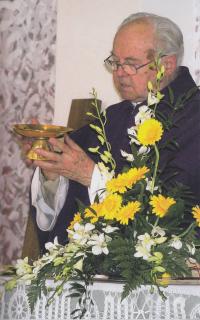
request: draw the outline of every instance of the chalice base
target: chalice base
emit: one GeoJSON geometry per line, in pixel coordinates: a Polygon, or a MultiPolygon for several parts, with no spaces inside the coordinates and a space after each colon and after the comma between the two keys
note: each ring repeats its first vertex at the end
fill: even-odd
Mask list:
{"type": "Polygon", "coordinates": [[[46,150],[47,151],[51,151],[51,149],[50,144],[49,144],[47,139],[38,139],[33,142],[31,150],[26,154],[28,155],[26,155],[28,159],[35,160],[48,160],[44,157],[39,155],[34,151],[39,148],[42,149],[46,150]]]}

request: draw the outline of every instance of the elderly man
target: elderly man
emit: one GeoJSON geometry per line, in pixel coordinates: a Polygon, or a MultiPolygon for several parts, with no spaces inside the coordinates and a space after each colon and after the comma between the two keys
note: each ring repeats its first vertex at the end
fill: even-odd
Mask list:
{"type": "MultiPolygon", "coordinates": [[[[175,150],[164,149],[160,161],[160,170],[168,169],[170,176],[170,169],[175,167],[177,172],[176,180],[189,186],[198,199],[200,192],[200,178],[199,174],[200,142],[199,136],[200,130],[199,122],[200,114],[200,94],[186,67],[180,67],[184,49],[182,33],[175,23],[166,18],[146,13],[138,13],[131,15],[123,21],[116,33],[111,54],[105,61],[106,65],[112,70],[115,85],[121,96],[123,101],[107,108],[107,115],[106,134],[112,148],[112,154],[116,162],[116,172],[120,171],[127,162],[121,155],[120,149],[130,152],[130,145],[126,129],[134,125],[134,117],[137,112],[139,103],[145,104],[147,97],[147,85],[148,81],[154,82],[156,73],[149,65],[158,54],[162,54],[161,61],[165,68],[165,73],[161,83],[161,89],[164,96],[165,103],[161,101],[156,110],[163,110],[166,117],[172,112],[167,102],[169,98],[169,85],[173,94],[174,105],[181,96],[182,109],[177,114],[177,125],[163,136],[161,143],[165,143],[168,138],[176,140],[180,147],[175,150]],[[183,96],[190,92],[188,97],[183,96]]],[[[86,126],[66,137],[64,143],[54,139],[49,139],[52,146],[61,149],[61,154],[38,149],[37,153],[45,157],[48,161],[33,161],[37,168],[34,175],[32,185],[32,198],[33,214],[37,223],[41,249],[44,249],[44,242],[51,241],[57,236],[60,243],[67,243],[66,229],[73,217],[74,213],[78,211],[77,198],[87,205],[94,199],[95,192],[104,185],[105,181],[103,174],[96,165],[99,160],[97,155],[88,153],[88,147],[95,147],[98,143],[96,136],[89,126],[86,126]]],[[[168,177],[163,175],[163,179],[168,177]]]]}

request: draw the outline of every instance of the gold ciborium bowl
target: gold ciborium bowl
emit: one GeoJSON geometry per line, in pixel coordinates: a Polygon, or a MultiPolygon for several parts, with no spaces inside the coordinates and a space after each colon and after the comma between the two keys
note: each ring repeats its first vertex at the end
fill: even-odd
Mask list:
{"type": "Polygon", "coordinates": [[[48,141],[51,137],[57,138],[61,138],[66,133],[71,131],[73,130],[67,127],[48,124],[15,124],[13,128],[15,133],[16,133],[25,137],[34,139],[33,140],[33,142],[31,150],[27,153],[27,158],[34,160],[46,160],[44,157],[37,155],[34,149],[41,148],[48,151],[52,149],[48,141]]]}

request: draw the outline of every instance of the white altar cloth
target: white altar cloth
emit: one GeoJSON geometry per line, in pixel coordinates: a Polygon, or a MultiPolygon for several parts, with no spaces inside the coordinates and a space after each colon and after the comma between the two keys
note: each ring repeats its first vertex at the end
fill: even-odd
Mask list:
{"type": "MultiPolygon", "coordinates": [[[[179,280],[171,283],[167,288],[163,289],[167,298],[164,302],[157,292],[150,293],[150,286],[143,286],[134,292],[128,297],[122,301],[120,295],[123,290],[123,282],[96,281],[91,288],[91,293],[94,301],[94,305],[90,307],[83,320],[132,320],[136,319],[141,320],[193,320],[200,319],[200,280],[179,280]]],[[[56,298],[54,302],[48,307],[46,307],[46,297],[44,296],[38,301],[32,314],[31,315],[26,292],[26,287],[20,284],[13,292],[3,292],[0,304],[0,320],[55,320],[72,320],[70,314],[76,305],[76,301],[68,297],[69,291],[69,284],[66,284],[62,295],[56,298]]],[[[53,283],[50,279],[47,285],[54,287],[53,283]]]]}

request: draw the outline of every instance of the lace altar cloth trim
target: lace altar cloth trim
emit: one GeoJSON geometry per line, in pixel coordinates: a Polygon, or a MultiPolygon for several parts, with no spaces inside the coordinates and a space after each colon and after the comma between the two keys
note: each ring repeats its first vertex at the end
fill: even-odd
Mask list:
{"type": "MultiPolygon", "coordinates": [[[[161,320],[193,320],[200,319],[200,285],[169,285],[164,291],[167,298],[164,302],[156,291],[150,294],[150,287],[144,285],[139,289],[134,291],[130,296],[121,302],[121,294],[123,287],[123,283],[99,282],[95,282],[91,289],[91,293],[94,303],[88,310],[83,320],[132,320],[136,319],[161,320]]],[[[48,307],[46,307],[47,298],[43,295],[36,305],[33,313],[30,312],[25,286],[19,285],[13,293],[7,292],[3,292],[0,307],[0,320],[30,320],[34,319],[41,320],[71,320],[70,312],[75,308],[76,302],[74,298],[72,299],[66,296],[69,294],[69,285],[66,285],[64,291],[61,296],[57,297],[53,303],[48,307]]],[[[53,283],[49,281],[49,286],[54,287],[53,283]]]]}

